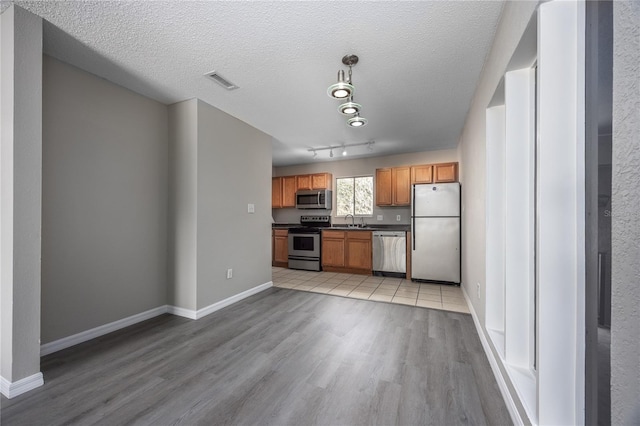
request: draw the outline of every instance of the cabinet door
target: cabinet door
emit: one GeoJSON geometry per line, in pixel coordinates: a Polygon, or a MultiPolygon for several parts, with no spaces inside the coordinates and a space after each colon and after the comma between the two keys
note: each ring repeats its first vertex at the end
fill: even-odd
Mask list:
{"type": "Polygon", "coordinates": [[[275,234],[274,239],[274,262],[280,262],[284,263],[288,262],[288,237],[285,230],[285,236],[275,234]]]}
{"type": "Polygon", "coordinates": [[[328,173],[319,173],[311,175],[311,183],[312,189],[332,189],[332,174],[328,173]]]}
{"type": "Polygon", "coordinates": [[[345,267],[345,238],[323,238],[322,243],[322,265],[326,266],[345,267]]]}
{"type": "Polygon", "coordinates": [[[420,165],[416,166],[411,166],[411,184],[419,183],[417,184],[428,183],[433,183],[433,169],[432,165],[420,165]]]}
{"type": "Polygon", "coordinates": [[[392,169],[388,168],[383,169],[376,169],[375,193],[376,203],[377,206],[388,206],[392,205],[392,169]]]}
{"type": "Polygon", "coordinates": [[[370,233],[368,239],[347,239],[347,267],[357,269],[371,270],[372,266],[372,245],[370,233]]]}
{"type": "Polygon", "coordinates": [[[278,177],[274,177],[272,180],[272,208],[282,208],[282,178],[278,177]]]}
{"type": "Polygon", "coordinates": [[[458,163],[443,163],[439,164],[434,164],[434,183],[438,183],[457,182],[458,180],[457,167],[458,163]]]}
{"type": "Polygon", "coordinates": [[[410,191],[411,186],[410,181],[410,167],[398,167],[392,169],[392,204],[396,206],[401,206],[410,205],[411,202],[410,191]]]}
{"type": "Polygon", "coordinates": [[[295,207],[296,203],[296,176],[287,176],[282,178],[282,186],[283,190],[282,203],[282,207],[295,207]]]}
{"type": "Polygon", "coordinates": [[[297,186],[297,190],[308,190],[312,189],[312,185],[311,184],[312,182],[311,175],[298,175],[297,177],[296,175],[297,186]]]}

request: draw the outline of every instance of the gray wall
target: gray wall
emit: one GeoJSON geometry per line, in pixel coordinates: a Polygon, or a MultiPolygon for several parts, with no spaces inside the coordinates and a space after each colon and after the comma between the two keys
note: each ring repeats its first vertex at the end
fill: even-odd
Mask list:
{"type": "Polygon", "coordinates": [[[199,309],[246,290],[271,281],[271,151],[272,141],[271,137],[241,121],[203,102],[198,100],[198,196],[197,281],[197,305],[199,309]],[[226,271],[229,267],[233,269],[233,279],[226,280],[226,271]],[[249,203],[255,204],[255,214],[248,214],[247,208],[249,203]]]}
{"type": "Polygon", "coordinates": [[[169,303],[180,308],[198,310],[249,289],[271,281],[270,250],[271,222],[270,199],[271,155],[271,137],[235,118],[197,99],[192,99],[170,106],[170,179],[171,183],[170,246],[170,278],[169,303]],[[248,203],[255,204],[255,214],[248,214],[248,203]],[[233,269],[233,279],[226,279],[226,269],[233,269]]]}
{"type": "MultiPolygon", "coordinates": [[[[327,162],[321,162],[296,166],[278,167],[274,169],[274,176],[281,176],[325,172],[332,173],[334,180],[333,184],[335,188],[335,179],[341,177],[368,175],[373,175],[375,180],[375,172],[376,168],[394,167],[410,165],[451,162],[459,162],[457,149],[450,150],[428,151],[415,153],[375,157],[327,162]]],[[[374,205],[373,217],[366,219],[367,223],[384,224],[410,224],[410,207],[378,207],[374,205]],[[377,215],[383,215],[383,221],[377,221],[377,215]],[[401,215],[401,222],[396,221],[396,215],[401,215]]],[[[272,209],[274,222],[283,223],[298,223],[300,215],[311,214],[308,210],[298,210],[294,208],[284,208],[280,209],[272,209]]],[[[334,223],[342,223],[344,219],[335,217],[336,211],[334,206],[332,214],[334,223]]],[[[333,201],[335,205],[335,192],[333,201]]]]}
{"type": "Polygon", "coordinates": [[[168,115],[166,106],[120,87],[45,55],[44,62],[43,128],[42,305],[42,343],[49,342],[166,304],[167,290],[167,266],[168,150],[168,115]]]}
{"type": "Polygon", "coordinates": [[[1,94],[0,113],[1,117],[0,172],[0,324],[0,375],[10,383],[40,373],[39,347],[40,327],[41,210],[42,176],[41,172],[42,148],[42,19],[16,6],[11,6],[0,15],[0,88],[1,94]]]}
{"type": "Polygon", "coordinates": [[[197,126],[198,120],[197,111],[198,103],[196,98],[169,106],[169,153],[170,199],[169,232],[168,293],[169,304],[196,311],[197,287],[197,179],[198,131],[197,126]]]}
{"type": "Polygon", "coordinates": [[[640,72],[640,2],[634,1],[614,1],[613,114],[612,225],[612,317],[611,348],[612,424],[640,424],[640,225],[640,72]]]}

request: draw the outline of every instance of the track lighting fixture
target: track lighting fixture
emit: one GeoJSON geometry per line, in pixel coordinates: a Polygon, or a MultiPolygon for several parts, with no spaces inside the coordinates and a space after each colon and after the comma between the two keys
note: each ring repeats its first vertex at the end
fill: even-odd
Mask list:
{"type": "Polygon", "coordinates": [[[349,144],[347,144],[332,146],[316,148],[311,148],[307,150],[312,153],[314,159],[318,157],[318,151],[322,151],[327,150],[329,151],[329,158],[333,158],[334,154],[333,153],[333,149],[342,149],[342,156],[348,156],[347,148],[362,146],[366,146],[368,151],[373,152],[373,145],[376,141],[368,141],[368,142],[349,144]]]}

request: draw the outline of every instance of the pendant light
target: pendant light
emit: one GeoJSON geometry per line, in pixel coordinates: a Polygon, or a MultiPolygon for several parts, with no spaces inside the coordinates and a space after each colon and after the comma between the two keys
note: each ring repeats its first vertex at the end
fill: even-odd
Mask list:
{"type": "Polygon", "coordinates": [[[348,102],[344,103],[339,106],[339,107],[338,111],[344,115],[353,115],[360,112],[360,111],[362,107],[360,104],[353,102],[353,97],[350,97],[348,102]]]}
{"type": "Polygon", "coordinates": [[[339,106],[338,110],[342,115],[352,116],[346,123],[351,127],[361,127],[367,125],[367,119],[360,117],[362,106],[353,101],[353,95],[355,88],[352,83],[352,67],[358,63],[359,59],[355,54],[345,55],[342,59],[342,63],[349,67],[348,72],[348,79],[345,80],[344,70],[338,71],[338,82],[330,86],[327,91],[328,95],[335,99],[348,100],[339,106]]]}
{"type": "Polygon", "coordinates": [[[344,70],[338,71],[338,82],[330,86],[327,92],[329,96],[335,99],[345,99],[349,98],[353,95],[355,88],[352,84],[352,68],[358,61],[358,57],[355,55],[347,55],[342,58],[342,64],[349,66],[348,78],[345,82],[344,70]]]}
{"type": "Polygon", "coordinates": [[[347,123],[350,127],[362,127],[366,125],[368,121],[367,119],[359,116],[359,113],[356,113],[354,117],[348,120],[347,123]]]}
{"type": "Polygon", "coordinates": [[[329,87],[327,92],[330,97],[337,99],[343,99],[347,98],[351,96],[355,90],[354,86],[350,84],[350,81],[345,83],[344,75],[344,71],[340,70],[338,73],[338,83],[334,84],[329,87]]]}

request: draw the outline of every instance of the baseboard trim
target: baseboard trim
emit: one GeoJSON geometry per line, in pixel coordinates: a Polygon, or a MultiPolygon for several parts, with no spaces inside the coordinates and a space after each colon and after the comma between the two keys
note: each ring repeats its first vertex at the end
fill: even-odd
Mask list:
{"type": "Polygon", "coordinates": [[[253,295],[268,289],[273,286],[272,280],[268,282],[263,284],[262,284],[225,299],[210,305],[195,312],[195,319],[199,319],[221,309],[253,295]]]}
{"type": "Polygon", "coordinates": [[[223,308],[267,289],[273,286],[272,280],[262,284],[196,311],[175,306],[165,305],[125,318],[51,342],[41,345],[40,350],[40,355],[44,356],[90,340],[163,314],[168,313],[194,320],[199,319],[223,308]]]}
{"type": "Polygon", "coordinates": [[[40,350],[40,355],[44,356],[67,348],[90,340],[107,334],[166,313],[169,311],[167,304],[153,309],[140,313],[100,326],[51,342],[41,345],[40,350]]]}
{"type": "Polygon", "coordinates": [[[40,372],[14,382],[11,382],[3,377],[0,377],[0,391],[6,398],[10,399],[20,395],[43,385],[44,383],[43,374],[40,372]]]}
{"type": "Polygon", "coordinates": [[[465,298],[482,345],[489,362],[505,403],[514,425],[526,425],[518,410],[514,400],[508,388],[504,377],[499,367],[498,362],[490,346],[489,342],[479,321],[477,314],[463,285],[461,288],[465,298]]]}

